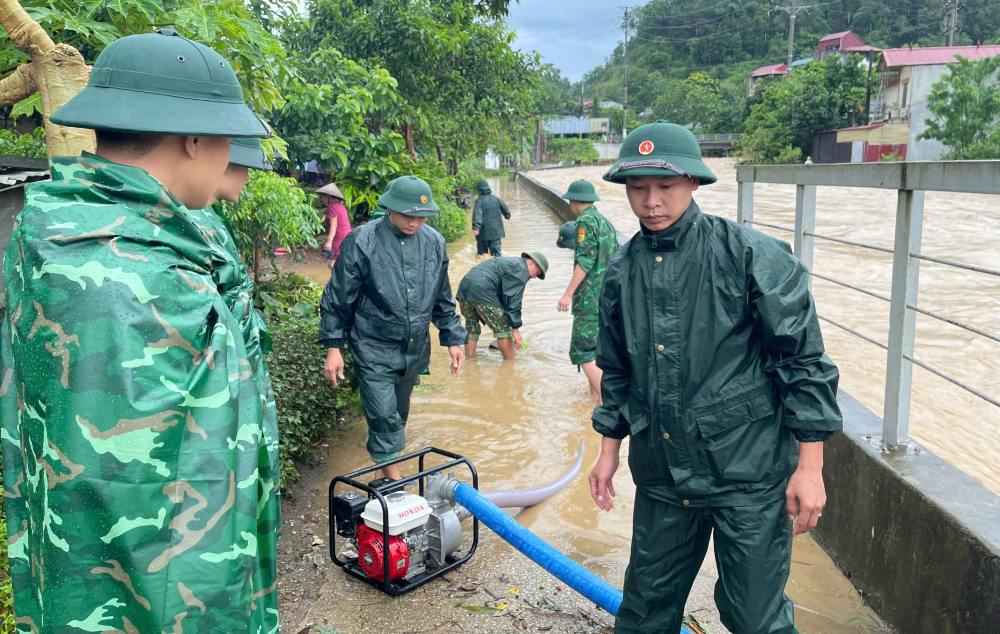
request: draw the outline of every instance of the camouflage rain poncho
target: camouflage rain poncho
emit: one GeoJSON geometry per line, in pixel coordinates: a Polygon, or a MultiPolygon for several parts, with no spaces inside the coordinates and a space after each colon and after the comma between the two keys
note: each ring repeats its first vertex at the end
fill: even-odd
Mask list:
{"type": "Polygon", "coordinates": [[[276,424],[262,353],[268,338],[249,302],[249,284],[222,223],[211,211],[187,211],[146,172],[88,155],[53,162],[51,182],[33,185],[5,256],[8,308],[3,324],[0,395],[3,423],[3,466],[15,607],[21,632],[278,632],[274,558],[278,524],[276,424]]]}

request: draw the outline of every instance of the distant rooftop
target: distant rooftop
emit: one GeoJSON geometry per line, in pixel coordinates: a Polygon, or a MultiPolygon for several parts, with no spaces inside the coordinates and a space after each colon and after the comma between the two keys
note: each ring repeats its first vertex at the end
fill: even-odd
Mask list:
{"type": "Polygon", "coordinates": [[[786,64],[774,64],[776,65],[763,66],[753,71],[750,75],[751,78],[779,75],[787,75],[787,68],[786,64]]]}
{"type": "Polygon", "coordinates": [[[889,67],[924,65],[947,64],[957,61],[957,57],[963,57],[972,61],[979,60],[1000,55],[1000,45],[982,45],[978,46],[924,47],[911,47],[887,49],[882,51],[884,66],[889,67]]]}
{"type": "Polygon", "coordinates": [[[605,133],[609,131],[609,118],[593,118],[563,117],[557,119],[549,120],[544,123],[544,129],[546,133],[561,135],[605,133]]]}

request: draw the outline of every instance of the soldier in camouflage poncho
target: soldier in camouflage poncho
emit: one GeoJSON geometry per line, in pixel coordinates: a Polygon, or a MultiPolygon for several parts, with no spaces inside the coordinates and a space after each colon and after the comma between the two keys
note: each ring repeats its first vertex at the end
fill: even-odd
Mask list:
{"type": "Polygon", "coordinates": [[[265,136],[266,130],[246,107],[233,69],[212,50],[168,32],[127,37],[110,45],[96,61],[87,88],[51,119],[59,124],[98,129],[98,154],[52,161],[52,181],[32,186],[5,256],[8,307],[0,347],[0,399],[11,567],[18,627],[22,632],[278,632],[275,545],[278,522],[277,443],[273,401],[262,356],[269,340],[249,300],[249,285],[222,221],[210,211],[191,211],[211,203],[230,157],[227,136],[265,136]]]}
{"type": "Polygon", "coordinates": [[[610,221],[596,209],[592,203],[600,200],[592,184],[585,180],[579,180],[572,183],[563,197],[569,200],[572,213],[578,217],[575,223],[576,239],[574,246],[574,273],[564,295],[557,306],[561,312],[571,309],[574,317],[570,348],[570,361],[581,368],[587,376],[591,394],[600,403],[600,387],[601,371],[595,364],[598,339],[598,303],[606,269],[618,248],[617,233],[610,221]]]}

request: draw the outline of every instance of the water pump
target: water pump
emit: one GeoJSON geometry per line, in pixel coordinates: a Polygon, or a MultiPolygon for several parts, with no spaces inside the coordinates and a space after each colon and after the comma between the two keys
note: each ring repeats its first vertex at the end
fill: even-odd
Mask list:
{"type": "Polygon", "coordinates": [[[440,487],[428,487],[430,476],[462,467],[469,471],[473,487],[478,487],[478,477],[472,464],[462,456],[436,448],[428,448],[386,463],[362,469],[334,478],[329,488],[330,514],[330,552],[332,560],[346,571],[394,596],[407,592],[469,560],[478,546],[478,520],[474,520],[464,555],[459,552],[463,545],[462,521],[471,515],[445,496],[440,487]],[[397,481],[382,479],[364,483],[360,478],[389,464],[397,464],[414,460],[418,462],[417,473],[397,481]],[[425,469],[427,458],[445,459],[442,463],[425,469]],[[337,485],[343,485],[344,491],[337,492],[337,485]]]}

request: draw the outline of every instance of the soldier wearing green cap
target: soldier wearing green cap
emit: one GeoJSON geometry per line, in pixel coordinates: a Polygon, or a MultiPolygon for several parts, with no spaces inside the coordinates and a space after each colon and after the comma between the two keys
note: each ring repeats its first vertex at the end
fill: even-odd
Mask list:
{"type": "Polygon", "coordinates": [[[497,344],[505,361],[516,357],[515,349],[523,347],[520,329],[522,322],[521,308],[525,286],[530,279],[537,278],[544,280],[548,267],[547,258],[539,252],[527,252],[518,257],[502,257],[492,258],[475,266],[463,277],[458,288],[457,297],[469,337],[465,350],[466,356],[470,358],[474,355],[481,332],[481,323],[489,326],[498,340],[497,344]]]}
{"type": "Polygon", "coordinates": [[[487,253],[494,257],[501,257],[501,241],[505,234],[503,218],[510,219],[510,212],[506,204],[500,199],[491,193],[491,188],[486,180],[482,179],[477,182],[476,186],[479,196],[474,205],[472,227],[477,243],[477,255],[483,255],[487,253]]]}
{"type": "Polygon", "coordinates": [[[572,310],[574,318],[570,346],[570,361],[581,368],[587,377],[591,395],[600,403],[600,388],[601,372],[596,363],[598,331],[598,302],[606,270],[612,258],[618,250],[617,232],[611,222],[592,204],[600,199],[590,181],[581,179],[573,182],[562,197],[568,200],[571,212],[577,217],[575,224],[576,234],[574,244],[574,270],[566,290],[558,304],[558,311],[572,310]]]}
{"type": "Polygon", "coordinates": [[[235,262],[195,213],[216,200],[230,159],[230,137],[266,137],[267,129],[246,106],[233,68],[215,51],[166,30],[123,38],[109,45],[96,59],[86,88],[50,118],[60,125],[96,129],[97,153],[51,161],[52,181],[31,185],[4,261],[8,305],[0,345],[5,494],[16,617],[25,631],[226,632],[274,631],[278,629],[275,554],[278,519],[278,456],[273,404],[258,351],[261,336],[248,301],[241,301],[235,262]]]}
{"type": "MultiPolygon", "coordinates": [[[[428,217],[439,214],[428,184],[416,176],[403,176],[392,181],[377,202],[388,214],[353,231],[346,237],[322,298],[319,343],[327,349],[325,373],[335,388],[343,378],[344,362],[341,351],[349,342],[368,428],[367,450],[373,462],[380,463],[398,456],[405,446],[404,431],[408,416],[412,391],[430,358],[429,324],[433,322],[439,332],[439,342],[449,350],[452,375],[461,370],[467,334],[457,315],[448,274],[448,256],[443,236],[425,223],[428,217]]],[[[400,477],[398,464],[383,468],[383,475],[396,480],[400,477]]]]}
{"type": "Polygon", "coordinates": [[[600,509],[611,509],[622,438],[630,437],[628,462],[636,487],[632,550],[615,632],[675,632],[680,627],[684,605],[712,537],[719,574],[715,595],[723,624],[732,632],[747,633],[794,633],[792,602],[783,594],[790,563],[792,534],[815,528],[826,500],[821,470],[824,440],[843,426],[836,399],[838,371],[825,352],[806,271],[785,244],[746,227],[702,212],[691,196],[701,186],[717,180],[701,159],[699,144],[687,128],[662,121],[641,126],[626,137],[618,161],[604,174],[607,181],[624,184],[631,208],[642,226],[609,267],[600,301],[600,340],[597,362],[603,371],[603,403],[593,410],[593,426],[603,437],[601,453],[590,475],[591,494],[600,509]]]}

